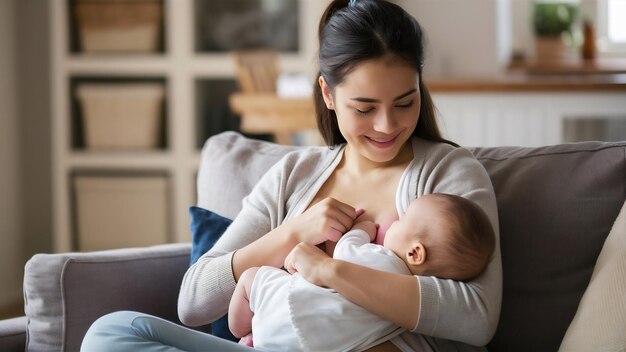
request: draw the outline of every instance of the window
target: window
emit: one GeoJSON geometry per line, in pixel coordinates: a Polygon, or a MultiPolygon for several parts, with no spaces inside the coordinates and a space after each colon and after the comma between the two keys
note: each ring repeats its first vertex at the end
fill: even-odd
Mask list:
{"type": "Polygon", "coordinates": [[[598,34],[599,44],[598,49],[606,53],[617,52],[626,53],[626,0],[600,0],[598,3],[598,34]]]}

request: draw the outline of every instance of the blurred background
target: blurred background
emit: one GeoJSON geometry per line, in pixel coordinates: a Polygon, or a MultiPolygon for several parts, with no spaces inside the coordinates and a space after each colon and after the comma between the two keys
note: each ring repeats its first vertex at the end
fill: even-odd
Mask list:
{"type": "MultiPolygon", "coordinates": [[[[21,314],[23,265],[36,252],[84,251],[189,241],[187,206],[195,204],[195,180],[202,146],[207,138],[225,130],[237,130],[251,137],[289,144],[320,144],[312,114],[310,87],[316,76],[317,22],[329,0],[1,0],[0,6],[0,234],[0,318],[21,314]]],[[[424,77],[439,111],[442,133],[464,146],[533,146],[590,140],[626,140],[626,0],[396,0],[399,4],[416,17],[426,31],[427,55],[424,77]]]]}

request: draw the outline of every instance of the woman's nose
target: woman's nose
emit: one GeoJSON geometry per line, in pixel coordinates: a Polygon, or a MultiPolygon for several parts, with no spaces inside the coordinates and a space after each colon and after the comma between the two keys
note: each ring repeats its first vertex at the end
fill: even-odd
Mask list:
{"type": "Polygon", "coordinates": [[[397,122],[392,111],[390,110],[382,110],[376,117],[374,121],[374,130],[385,133],[390,133],[395,131],[397,124],[397,122]]]}

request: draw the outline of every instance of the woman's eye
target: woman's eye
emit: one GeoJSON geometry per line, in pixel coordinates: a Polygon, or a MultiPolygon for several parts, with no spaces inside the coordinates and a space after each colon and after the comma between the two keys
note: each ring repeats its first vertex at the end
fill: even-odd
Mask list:
{"type": "Polygon", "coordinates": [[[374,110],[374,108],[370,108],[362,110],[361,109],[355,108],[355,111],[360,114],[366,114],[374,110]]]}
{"type": "Polygon", "coordinates": [[[411,108],[409,107],[413,106],[414,101],[413,100],[409,102],[404,104],[400,104],[396,105],[396,107],[401,108],[411,108]]]}

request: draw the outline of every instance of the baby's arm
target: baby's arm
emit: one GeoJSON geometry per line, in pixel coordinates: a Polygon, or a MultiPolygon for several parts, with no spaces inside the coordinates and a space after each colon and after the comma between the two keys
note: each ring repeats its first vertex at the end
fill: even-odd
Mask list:
{"type": "Polygon", "coordinates": [[[249,299],[252,285],[259,267],[252,267],[243,272],[236,286],[229,305],[228,318],[229,329],[235,337],[240,338],[252,333],[252,318],[254,314],[251,310],[249,299]]]}
{"type": "Polygon", "coordinates": [[[360,221],[354,224],[351,230],[354,230],[359,229],[364,231],[368,234],[370,238],[370,242],[374,241],[377,232],[378,226],[378,225],[371,221],[367,220],[363,221],[360,221]]]}

